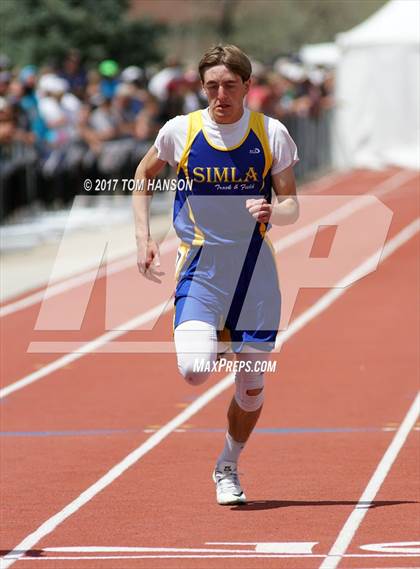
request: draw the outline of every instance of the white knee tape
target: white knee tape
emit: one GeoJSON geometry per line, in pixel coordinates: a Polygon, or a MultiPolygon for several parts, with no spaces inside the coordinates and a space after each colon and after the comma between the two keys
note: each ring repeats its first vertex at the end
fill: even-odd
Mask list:
{"type": "Polygon", "coordinates": [[[248,412],[257,411],[262,405],[264,401],[264,373],[252,373],[241,371],[236,374],[235,379],[236,390],[235,391],[235,399],[240,408],[248,412]],[[257,395],[249,395],[248,390],[262,389],[257,395]]]}

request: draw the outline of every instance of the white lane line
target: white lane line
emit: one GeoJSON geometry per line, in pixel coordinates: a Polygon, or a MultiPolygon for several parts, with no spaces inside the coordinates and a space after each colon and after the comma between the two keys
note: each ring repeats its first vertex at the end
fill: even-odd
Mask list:
{"type": "MultiPolygon", "coordinates": [[[[102,335],[83,346],[77,345],[73,351],[32,373],[0,389],[0,400],[9,395],[35,382],[75,360],[80,358],[124,334],[124,333],[145,323],[156,315],[156,311],[161,315],[162,305],[158,305],[147,312],[140,315],[121,325],[119,330],[111,331],[102,335]]],[[[320,223],[336,222],[338,218],[331,213],[297,230],[272,244],[277,253],[307,238],[320,223]]],[[[376,197],[392,191],[397,188],[405,181],[413,177],[413,172],[402,171],[381,183],[376,188],[375,193],[376,197]]],[[[341,219],[351,215],[362,207],[363,201],[362,197],[335,210],[341,219]]],[[[36,345],[31,347],[36,354],[36,345]]],[[[168,247],[172,247],[172,242],[168,242],[168,247]]],[[[166,309],[169,310],[169,304],[166,309]]]]}
{"type": "Polygon", "coordinates": [[[336,569],[345,553],[376,495],[383,483],[397,457],[407,438],[411,430],[414,426],[420,414],[420,393],[418,393],[393,439],[391,443],[383,456],[357,504],[346,521],[328,555],[320,566],[320,569],[336,569]]]}
{"type": "MultiPolygon", "coordinates": [[[[209,542],[205,545],[230,545],[234,546],[243,545],[247,546],[252,545],[257,546],[252,549],[225,548],[169,547],[117,546],[77,546],[47,547],[41,550],[46,553],[74,554],[87,553],[91,554],[108,553],[190,553],[251,553],[302,556],[306,557],[316,555],[320,557],[327,557],[327,554],[314,554],[311,549],[320,542],[288,542],[284,543],[230,542],[209,542]],[[258,546],[268,548],[267,550],[258,549],[258,546]]],[[[405,552],[391,552],[377,551],[373,553],[345,554],[344,557],[352,557],[357,556],[362,557],[367,556],[380,557],[389,555],[406,557],[419,556],[418,548],[413,549],[413,551],[405,552]]]]}
{"type": "Polygon", "coordinates": [[[240,553],[244,554],[248,553],[256,553],[255,549],[251,550],[242,549],[204,548],[193,548],[179,547],[175,548],[169,547],[143,547],[139,546],[133,547],[126,547],[104,546],[99,547],[93,546],[85,546],[83,547],[49,547],[42,550],[43,552],[64,553],[214,553],[240,553]]]}
{"type": "MultiPolygon", "coordinates": [[[[202,548],[180,547],[175,548],[171,547],[152,547],[136,546],[132,547],[110,546],[78,546],[48,547],[43,549],[44,552],[65,553],[148,553],[178,553],[182,552],[187,553],[265,553],[288,554],[312,554],[312,548],[320,542],[220,542],[214,542],[217,545],[230,545],[234,546],[243,545],[253,545],[253,549],[217,548],[202,548]]],[[[212,545],[212,542],[207,543],[204,545],[212,545]]]]}
{"type": "MultiPolygon", "coordinates": [[[[154,448],[172,432],[183,424],[234,383],[234,374],[229,374],[201,395],[185,409],[135,449],[69,504],[56,514],[48,519],[32,533],[25,538],[9,553],[3,559],[2,569],[7,569],[18,559],[24,556],[26,552],[34,547],[39,541],[52,532],[55,528],[98,494],[120,476],[143,456],[154,448]]],[[[314,306],[309,309],[312,317],[305,317],[306,311],[298,320],[298,326],[294,320],[289,328],[287,337],[282,336],[279,341],[284,342],[289,339],[320,313],[327,309],[333,302],[352,287],[338,289],[339,294],[326,304],[323,300],[329,293],[317,301],[314,306]],[[322,310],[317,309],[318,304],[322,306],[322,310]]],[[[382,260],[386,259],[413,236],[419,229],[419,220],[417,219],[417,228],[416,232],[408,229],[413,226],[414,221],[386,244],[382,252],[382,260]]],[[[376,262],[377,252],[374,256],[376,262]]]]}
{"type": "MultiPolygon", "coordinates": [[[[44,556],[29,556],[18,559],[22,561],[72,560],[99,560],[116,559],[120,560],[127,559],[192,559],[219,559],[231,558],[233,559],[242,558],[275,558],[279,559],[298,558],[324,558],[327,556],[320,554],[303,554],[299,555],[287,554],[261,554],[251,553],[247,554],[235,553],[233,554],[170,554],[118,555],[108,555],[96,556],[92,555],[44,556]]],[[[390,555],[380,554],[376,555],[362,554],[350,554],[343,557],[348,558],[405,558],[420,557],[420,555],[390,555]]],[[[413,567],[398,567],[392,566],[392,569],[417,569],[413,567]]],[[[0,558],[0,568],[3,568],[0,558]]],[[[385,569],[383,567],[371,569],[385,569]]]]}
{"type": "MultiPolygon", "coordinates": [[[[45,299],[61,294],[98,278],[124,270],[132,266],[135,256],[131,255],[130,257],[119,260],[117,259],[108,265],[108,268],[102,267],[99,271],[95,268],[79,275],[67,278],[57,283],[53,283],[47,287],[13,302],[8,303],[0,307],[0,318],[41,302],[45,299]]],[[[411,171],[403,170],[380,183],[372,189],[372,193],[378,196],[378,193],[386,193],[394,189],[413,178],[416,174],[411,171]]],[[[338,180],[327,180],[316,183],[316,191],[325,191],[332,185],[338,182],[338,180]]],[[[161,249],[162,254],[176,247],[178,240],[176,239],[163,243],[161,249]]],[[[304,185],[302,195],[306,195],[305,188],[311,188],[313,184],[304,185]]]]}

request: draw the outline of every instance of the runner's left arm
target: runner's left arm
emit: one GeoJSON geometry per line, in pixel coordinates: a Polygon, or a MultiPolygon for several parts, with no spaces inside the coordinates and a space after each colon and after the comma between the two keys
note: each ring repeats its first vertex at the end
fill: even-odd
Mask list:
{"type": "Polygon", "coordinates": [[[271,204],[264,199],[249,199],[246,203],[249,212],[257,222],[268,223],[269,221],[274,225],[286,225],[294,223],[298,219],[299,213],[299,206],[296,193],[296,184],[293,169],[293,165],[277,173],[272,175],[272,186],[276,197],[271,204]]]}

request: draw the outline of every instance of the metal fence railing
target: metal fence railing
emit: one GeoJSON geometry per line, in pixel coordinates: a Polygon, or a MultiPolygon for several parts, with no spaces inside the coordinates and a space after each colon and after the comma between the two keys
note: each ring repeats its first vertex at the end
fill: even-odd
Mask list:
{"type": "Polygon", "coordinates": [[[295,168],[296,179],[301,180],[313,176],[318,172],[324,171],[331,167],[331,137],[330,133],[332,116],[332,112],[326,111],[315,117],[307,117],[291,116],[282,121],[288,129],[291,136],[297,145],[299,157],[299,161],[295,168]]]}

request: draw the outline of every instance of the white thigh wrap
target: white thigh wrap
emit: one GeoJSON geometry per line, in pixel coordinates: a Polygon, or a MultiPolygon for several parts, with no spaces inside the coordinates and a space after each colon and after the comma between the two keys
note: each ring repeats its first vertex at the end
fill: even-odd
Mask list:
{"type": "Polygon", "coordinates": [[[217,354],[217,331],[212,325],[202,321],[189,320],[184,322],[177,326],[174,332],[174,337],[177,353],[178,367],[181,374],[188,383],[192,385],[200,385],[209,377],[210,373],[209,369],[216,360],[217,354]]]}

